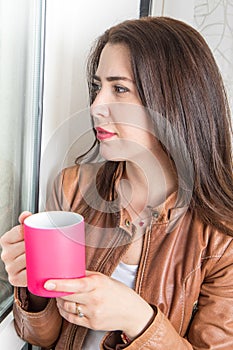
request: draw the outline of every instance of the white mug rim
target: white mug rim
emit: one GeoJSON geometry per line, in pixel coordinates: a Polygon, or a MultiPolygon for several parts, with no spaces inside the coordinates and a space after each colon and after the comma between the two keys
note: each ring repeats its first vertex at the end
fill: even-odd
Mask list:
{"type": "Polygon", "coordinates": [[[24,225],[31,228],[43,230],[49,230],[60,229],[69,228],[73,226],[81,224],[84,220],[83,216],[77,213],[69,211],[45,211],[43,212],[39,212],[31,215],[27,217],[24,221],[24,225]],[[45,223],[45,219],[47,220],[45,223]]]}

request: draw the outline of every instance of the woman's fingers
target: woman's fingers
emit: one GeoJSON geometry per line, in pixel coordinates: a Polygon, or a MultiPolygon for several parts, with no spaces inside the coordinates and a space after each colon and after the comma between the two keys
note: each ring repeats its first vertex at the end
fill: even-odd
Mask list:
{"type": "Polygon", "coordinates": [[[26,254],[25,253],[25,246],[24,241],[20,241],[13,244],[8,244],[7,246],[3,247],[2,256],[1,254],[2,260],[6,263],[4,264],[12,263],[17,265],[16,259],[22,255],[26,254]]]}
{"type": "Polygon", "coordinates": [[[0,243],[3,249],[7,248],[8,245],[14,244],[18,242],[23,241],[24,238],[23,229],[21,225],[17,225],[19,226],[16,226],[9,231],[4,234],[0,239],[0,243]]]}
{"type": "Polygon", "coordinates": [[[74,302],[68,301],[61,298],[57,298],[56,301],[57,301],[57,305],[59,309],[59,310],[63,310],[67,312],[75,314],[76,312],[76,303],[74,302]]]}
{"type": "Polygon", "coordinates": [[[27,287],[27,282],[26,269],[24,269],[14,274],[9,274],[8,277],[9,281],[13,286],[20,287],[27,287]]]}
{"type": "Polygon", "coordinates": [[[32,213],[28,211],[25,211],[21,213],[18,219],[19,223],[22,224],[23,224],[24,220],[29,216],[33,214],[32,213]]]}
{"type": "Polygon", "coordinates": [[[48,290],[67,292],[74,293],[88,293],[95,289],[99,282],[98,279],[99,274],[97,273],[91,273],[93,274],[88,273],[88,276],[82,278],[74,279],[65,279],[53,280],[49,280],[44,284],[44,288],[48,290]]]}
{"type": "Polygon", "coordinates": [[[94,330],[108,330],[121,329],[131,336],[134,337],[141,332],[148,322],[154,316],[154,311],[148,303],[140,297],[137,293],[120,282],[100,273],[92,272],[87,272],[87,277],[70,280],[50,280],[45,283],[45,287],[50,290],[70,292],[70,294],[57,299],[58,308],[61,315],[70,322],[87,327],[94,330]]]}
{"type": "Polygon", "coordinates": [[[5,268],[9,276],[11,275],[15,275],[21,271],[25,269],[25,254],[26,253],[22,254],[16,258],[15,257],[14,263],[11,261],[5,263],[5,268]]]}
{"type": "Polygon", "coordinates": [[[67,304],[60,304],[58,300],[57,301],[57,306],[59,310],[60,315],[68,321],[68,322],[79,325],[84,327],[91,328],[90,319],[89,320],[88,310],[85,306],[85,305],[74,303],[69,302],[69,306],[67,301],[67,304]]]}
{"type": "MultiPolygon", "coordinates": [[[[8,278],[11,284],[15,286],[27,286],[26,269],[25,249],[24,238],[24,234],[23,225],[19,225],[14,227],[9,231],[4,234],[0,239],[0,243],[2,250],[1,257],[5,265],[5,268],[8,274],[8,278]]],[[[29,212],[23,212],[19,218],[19,222],[23,223],[26,218],[32,214],[29,212]]]]}

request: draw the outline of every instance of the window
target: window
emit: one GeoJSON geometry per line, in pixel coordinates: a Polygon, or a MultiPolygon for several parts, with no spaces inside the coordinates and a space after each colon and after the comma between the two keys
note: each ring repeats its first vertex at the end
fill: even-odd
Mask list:
{"type": "MultiPolygon", "coordinates": [[[[17,218],[20,211],[27,210],[35,211],[37,203],[38,181],[38,167],[41,120],[41,78],[43,43],[44,0],[24,0],[18,1],[0,0],[0,106],[1,110],[0,129],[0,236],[17,223],[17,218]]],[[[0,321],[10,311],[13,298],[12,294],[13,290],[8,281],[3,262],[0,259],[0,321]]]]}

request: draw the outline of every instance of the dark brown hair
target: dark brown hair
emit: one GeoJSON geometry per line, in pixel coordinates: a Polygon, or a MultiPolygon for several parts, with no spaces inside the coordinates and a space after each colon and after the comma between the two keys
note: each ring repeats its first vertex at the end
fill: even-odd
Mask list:
{"type": "MultiPolygon", "coordinates": [[[[193,183],[190,207],[195,210],[203,222],[209,224],[233,236],[232,224],[233,202],[233,185],[231,137],[232,133],[230,112],[224,87],[220,73],[211,51],[202,36],[194,29],[185,23],[171,18],[161,17],[146,17],[136,20],[129,20],[115,26],[106,31],[97,41],[90,56],[88,67],[88,80],[90,84],[90,101],[94,99],[91,89],[92,78],[97,69],[101,53],[106,43],[126,45],[129,49],[134,77],[141,100],[144,106],[160,114],[177,132],[192,160],[193,174],[193,183]]],[[[111,162],[104,168],[105,176],[105,184],[112,183],[113,174],[117,169],[117,163],[111,162]]],[[[177,148],[175,138],[166,132],[159,138],[166,139],[166,150],[177,148]]],[[[189,182],[192,176],[185,176],[182,180],[185,188],[185,182],[189,182]]],[[[106,200],[109,188],[101,193],[106,200]]],[[[183,161],[183,173],[189,173],[183,161]]],[[[107,187],[102,183],[100,188],[107,187]]],[[[187,189],[191,184],[186,184],[187,189]]],[[[181,149],[181,144],[177,149],[181,149]]]]}

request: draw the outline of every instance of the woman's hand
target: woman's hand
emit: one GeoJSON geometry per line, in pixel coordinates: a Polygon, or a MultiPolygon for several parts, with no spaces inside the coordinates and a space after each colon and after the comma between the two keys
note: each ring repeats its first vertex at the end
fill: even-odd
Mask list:
{"type": "Polygon", "coordinates": [[[57,298],[57,305],[60,313],[67,321],[95,330],[103,330],[107,331],[116,330],[122,330],[131,338],[136,337],[146,326],[153,317],[154,312],[150,305],[135,292],[120,282],[114,279],[97,272],[93,272],[87,271],[86,277],[78,279],[56,280],[50,280],[45,283],[44,287],[49,290],[68,292],[74,293],[63,297],[57,298]],[[84,316],[80,317],[77,312],[77,306],[84,316]]]}
{"type": "Polygon", "coordinates": [[[8,274],[8,278],[10,283],[14,286],[23,287],[27,287],[26,268],[25,250],[24,237],[24,233],[22,224],[26,218],[32,214],[29,212],[23,212],[19,217],[19,221],[21,224],[12,228],[12,229],[4,234],[0,239],[0,244],[2,248],[1,258],[5,264],[5,268],[8,274]]]}

